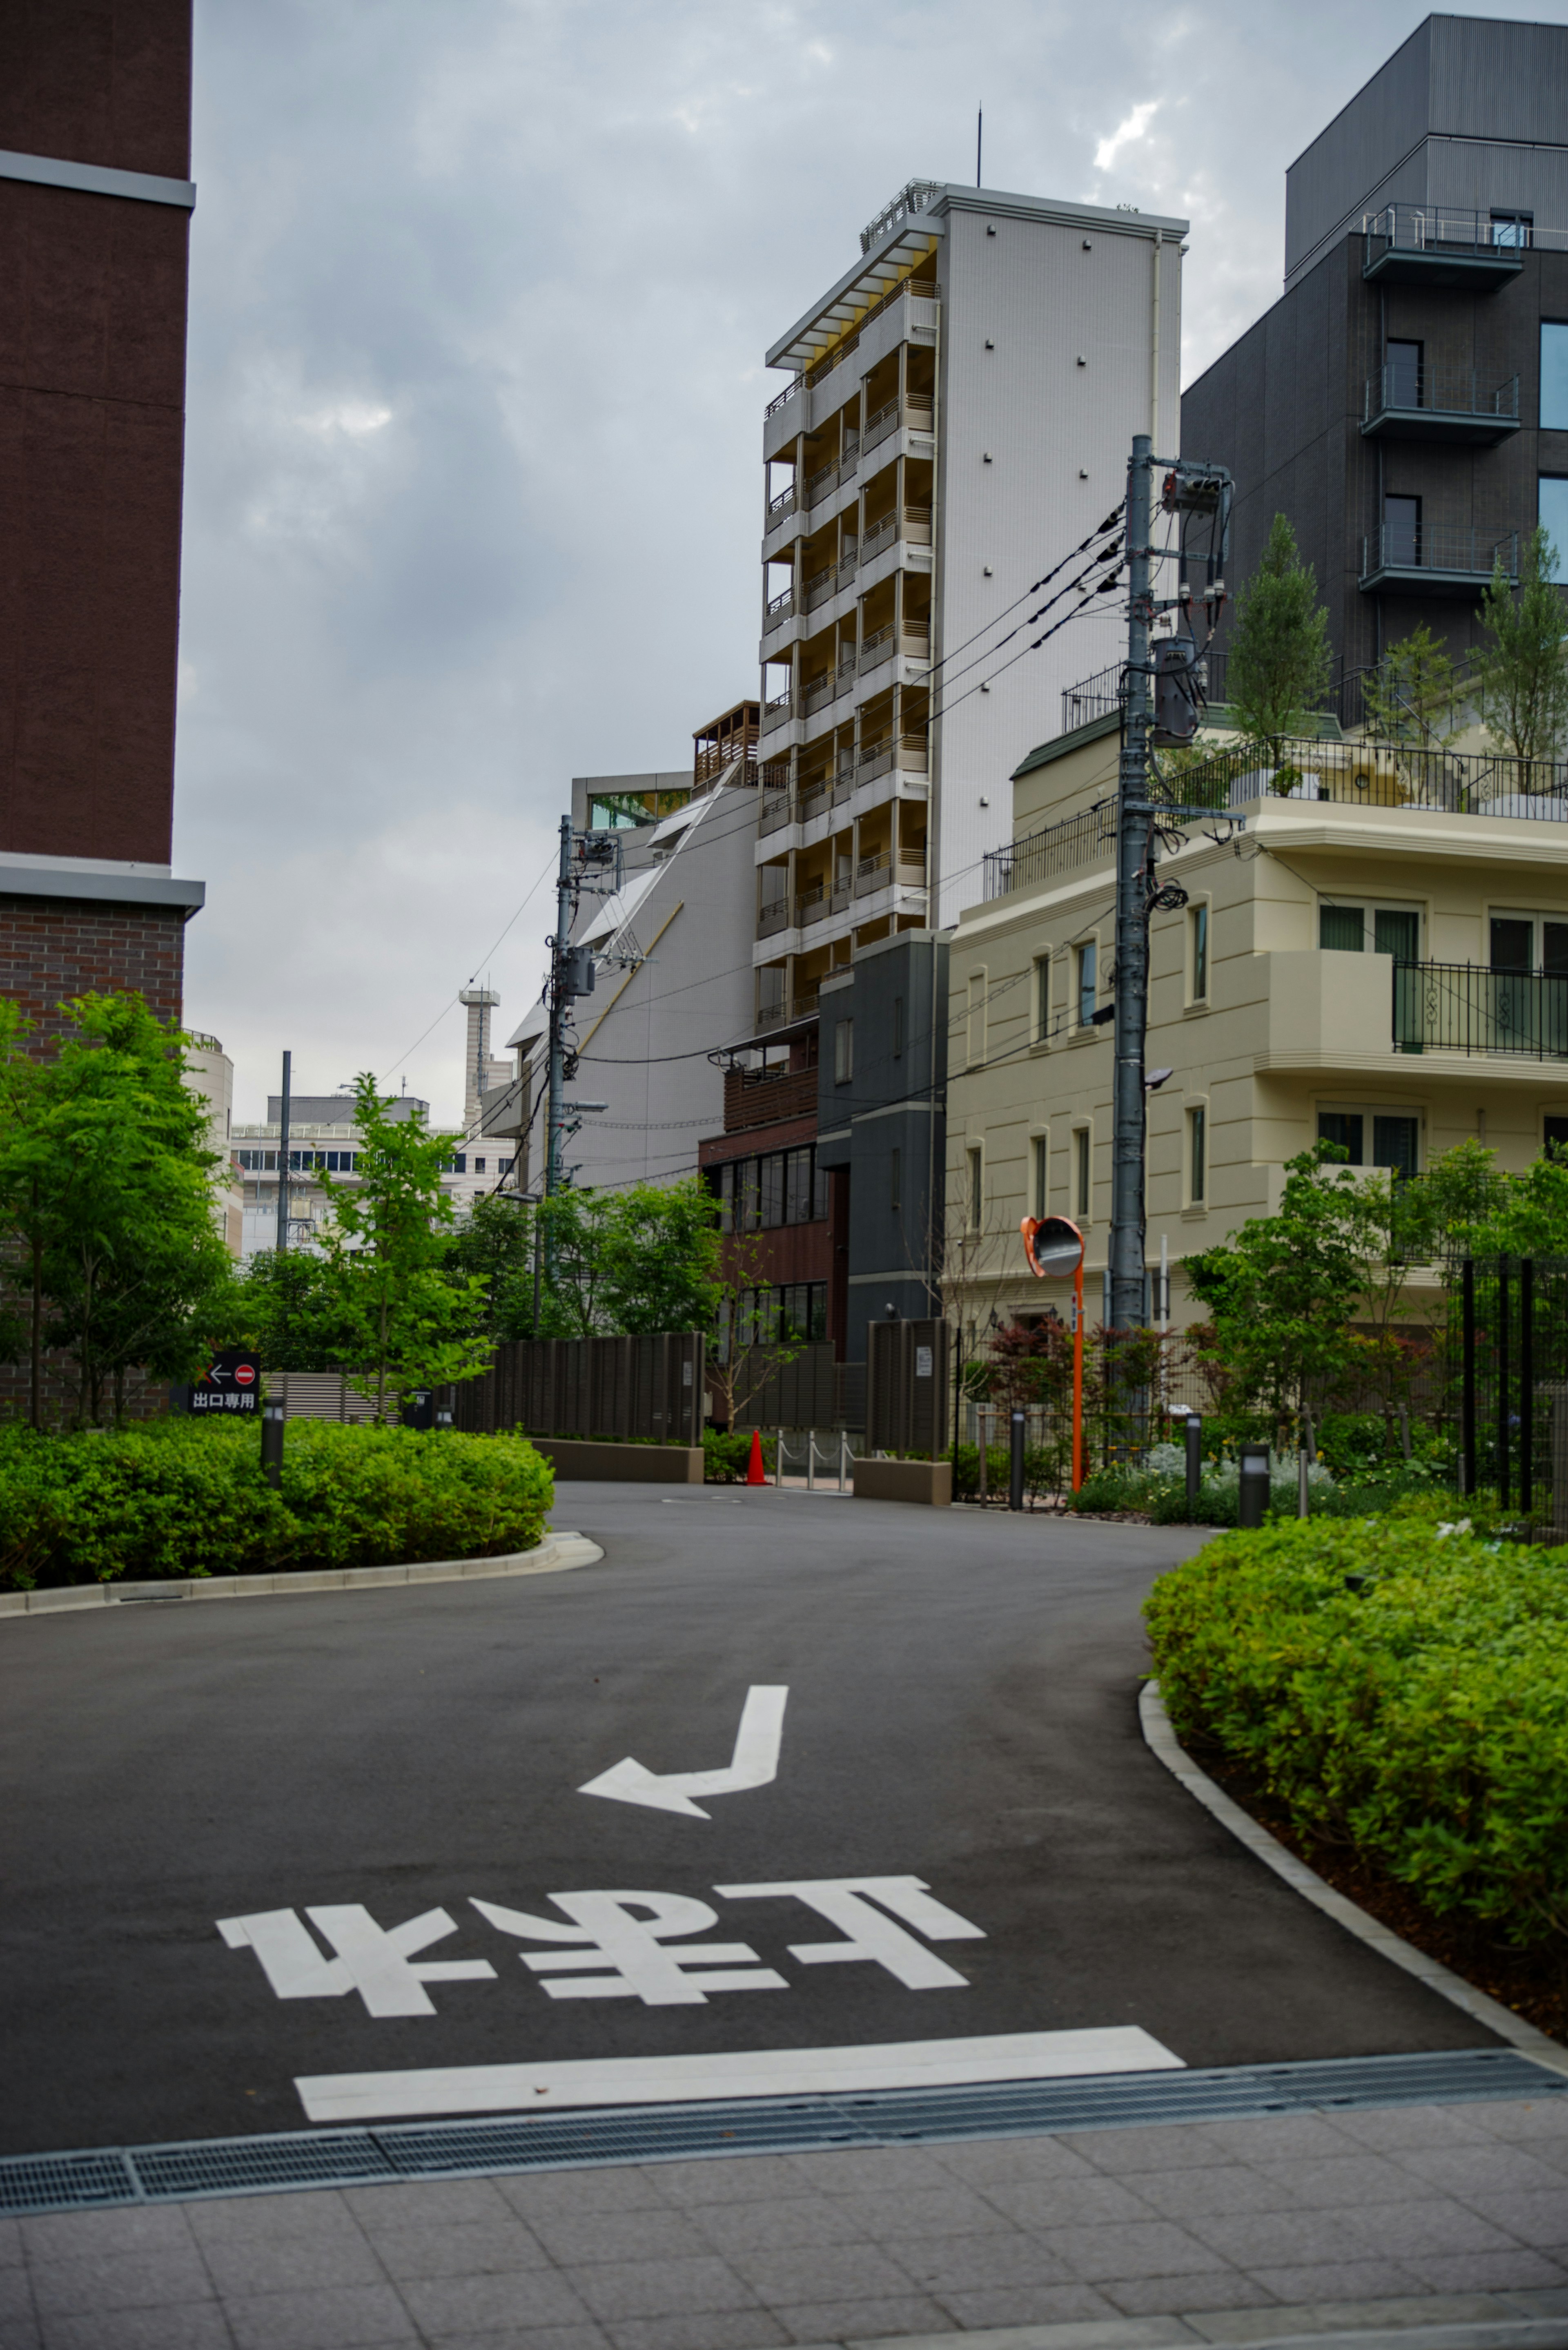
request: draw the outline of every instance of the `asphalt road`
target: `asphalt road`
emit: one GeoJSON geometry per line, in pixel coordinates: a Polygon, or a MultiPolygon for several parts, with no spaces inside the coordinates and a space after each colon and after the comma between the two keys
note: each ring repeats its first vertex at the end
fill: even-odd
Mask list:
{"type": "MultiPolygon", "coordinates": [[[[555,1517],[604,1544],[604,1563],[556,1576],[5,1620],[0,1627],[0,1742],[6,1789],[0,2006],[5,2042],[0,2148],[13,2152],[301,2127],[296,2076],[884,2043],[1137,2025],[1185,2064],[1202,2066],[1491,2044],[1490,2035],[1303,1905],[1188,1799],[1140,1741],[1141,1596],[1198,1538],[1182,1532],[944,1513],[768,1492],[738,1496],[579,1484],[562,1487],[555,1517]],[[631,1888],[706,1904],[739,1981],[692,2001],[679,1943],[630,1937],[680,2003],[650,2004],[610,1956],[576,1949],[576,1996],[551,1995],[577,1937],[627,1913],[550,1898],[631,1888]],[[751,1687],[789,1690],[774,1781],[705,1799],[706,1820],[578,1793],[627,1755],[658,1774],[723,1768],[751,1687]],[[914,1878],[971,1933],[907,1908],[896,1955],[804,1961],[791,1951],[855,1937],[797,1891],[721,1898],[714,1887],[914,1878]],[[439,1908],[454,1929],[389,1954],[381,1934],[439,1908]],[[430,1961],[484,1966],[471,1979],[415,1978],[430,1961]],[[474,1900],[523,1916],[493,1923],[474,1900]]],[[[670,1908],[662,1920],[698,1937],[702,1918],[670,1908]]]]}

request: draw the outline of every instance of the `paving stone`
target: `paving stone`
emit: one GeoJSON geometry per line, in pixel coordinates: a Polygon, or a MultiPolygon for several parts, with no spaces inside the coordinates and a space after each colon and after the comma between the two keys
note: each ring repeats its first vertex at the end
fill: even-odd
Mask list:
{"type": "Polygon", "coordinates": [[[834,2150],[789,2156],[784,2158],[798,2183],[811,2190],[836,2195],[894,2192],[924,2188],[943,2189],[952,2186],[935,2151],[921,2147],[900,2147],[834,2150]]]}
{"type": "Polygon", "coordinates": [[[0,2320],[0,2350],[43,2350],[43,2337],[35,2320],[29,2316],[18,2316],[9,2321],[0,2320]]]}
{"type": "Polygon", "coordinates": [[[1274,2198],[1271,2208],[1279,2210],[1341,2207],[1369,2202],[1422,2199],[1430,2190],[1402,2164],[1373,2152],[1359,2152],[1348,2145],[1340,2155],[1262,2159],[1249,2166],[1252,2175],[1274,2198]]]}
{"type": "Polygon", "coordinates": [[[833,2301],[777,2307],[772,2311],[794,2343],[812,2346],[850,2344],[880,2337],[951,2334],[952,2318],[934,2301],[914,2296],[840,2302],[833,2301]]]}
{"type": "Polygon", "coordinates": [[[805,2189],[784,2156],[751,2155],[666,2163],[658,2166],[658,2179],[663,2199],[679,2207],[713,2202],[727,2203],[798,2198],[805,2189]]]}
{"type": "Polygon", "coordinates": [[[586,2320],[579,2324],[555,2327],[488,2329],[481,2333],[442,2334],[425,2337],[431,2350],[609,2350],[608,2337],[595,2324],[586,2320]]]}
{"type": "Polygon", "coordinates": [[[1231,2264],[1256,2272],[1261,2265],[1333,2263],[1362,2257],[1366,2250],[1360,2238],[1348,2236],[1343,2213],[1321,2210],[1275,2211],[1193,2216],[1187,2223],[1192,2233],[1231,2264]]]}
{"type": "MultiPolygon", "coordinates": [[[[51,2318],[46,2334],[38,2336],[44,2350],[233,2350],[234,2336],[220,2305],[214,2301],[135,2310],[101,2311],[51,2318]]],[[[0,2334],[9,2349],[10,2335],[0,2334]]]]}
{"type": "Polygon", "coordinates": [[[1226,2160],[1207,2126],[1175,2124],[1073,2132],[1066,2141],[1069,2148],[1101,2171],[1116,2174],[1142,2170],[1158,2171],[1200,2165],[1211,2166],[1226,2160]]]}
{"type": "Polygon", "coordinates": [[[609,2324],[606,2331],[616,2350],[775,2350],[792,2339],[776,2319],[759,2308],[728,2312],[625,2320],[609,2324]]]}
{"type": "Polygon", "coordinates": [[[1066,2139],[1046,2137],[970,2141],[934,2148],[944,2168],[981,2191],[989,2191],[991,2186],[1048,2178],[1087,2178],[1096,2175],[1093,2165],[1066,2139]]]}
{"type": "Polygon", "coordinates": [[[151,2252],[169,2247],[189,2249],[193,2239],[182,2207],[155,2208],[140,2206],[101,2211],[26,2216],[16,2223],[27,2259],[39,2263],[108,2257],[123,2252],[151,2252]]]}
{"type": "Polygon", "coordinates": [[[1530,2248],[1521,2247],[1506,2251],[1471,2252],[1450,2255],[1404,2255],[1406,2264],[1425,2282],[1442,2292],[1468,2288],[1499,2292],[1560,2285],[1568,2280],[1568,2266],[1530,2248]]]}
{"type": "Polygon", "coordinates": [[[757,2297],[732,2265],[711,2254],[690,2258],[644,2258],[570,2268],[567,2274],[589,2313],[603,2322],[756,2307],[757,2297]]]}
{"type": "Polygon", "coordinates": [[[1197,2308],[1210,2313],[1241,2308],[1273,2306],[1273,2295],[1252,2279],[1230,2269],[1194,2275],[1130,2279],[1106,2282],[1100,2289],[1118,2310],[1130,2316],[1183,2314],[1197,2308]]]}
{"type": "Polygon", "coordinates": [[[913,2282],[945,2300],[953,2293],[985,2287],[1071,2285],[1078,2282],[1064,2263],[1034,2238],[1013,2232],[929,2240],[923,2237],[883,2240],[882,2249],[904,2269],[913,2282]]]}
{"type": "Polygon", "coordinates": [[[827,2198],[794,2196],[780,2201],[715,2204],[691,2207],[694,2224],[709,2245],[725,2258],[736,2251],[785,2249],[813,2244],[840,2243],[856,2240],[858,2230],[836,2203],[827,2198]]]}
{"type": "Polygon", "coordinates": [[[832,2199],[836,2208],[855,2224],[857,2231],[877,2241],[889,2234],[965,2235],[1008,2229],[1010,2222],[992,2202],[969,2189],[948,2179],[937,2188],[918,2188],[898,2192],[841,2194],[832,2199]]]}
{"type": "Polygon", "coordinates": [[[1538,2189],[1563,2194],[1562,2171],[1521,2145],[1478,2144],[1462,2146],[1413,2147],[1401,2150],[1398,2159],[1402,2170],[1466,2203],[1480,2192],[1494,2194],[1538,2189]]]}
{"type": "Polygon", "coordinates": [[[307,2234],[213,2242],[202,2247],[204,2263],[220,2295],[239,2297],[280,2291],[311,2292],[326,2288],[380,2284],[386,2275],[370,2243],[357,2230],[350,2234],[307,2234]]]}
{"type": "Polygon", "coordinates": [[[31,2322],[36,2314],[34,2298],[26,2269],[12,2266],[0,2271],[0,2324],[14,2324],[24,2321],[31,2322]]]}
{"type": "Polygon", "coordinates": [[[1275,2211],[1282,2208],[1281,2189],[1264,2180],[1256,2169],[1234,2164],[1156,2174],[1137,2172],[1129,2180],[1142,2203],[1162,2215],[1179,2220],[1212,2214],[1223,2216],[1256,2211],[1275,2211]]]}
{"type": "Polygon", "coordinates": [[[468,2224],[410,2224],[397,2230],[379,2230],[370,2241],[375,2253],[386,2273],[395,2281],[469,2274],[502,2273],[549,2267],[549,2257],[529,2229],[500,2205],[501,2218],[468,2224]]]}
{"type": "Polygon", "coordinates": [[[0,2269],[22,2265],[26,2256],[20,2220],[13,2217],[2,2217],[0,2220],[0,2269]]]}
{"type": "Polygon", "coordinates": [[[487,2179],[415,2180],[338,2190],[342,2204],[370,2237],[407,2228],[482,2223],[492,2220],[509,2220],[514,2215],[495,2180],[487,2179]]]}
{"type": "Polygon", "coordinates": [[[1553,2189],[1546,2191],[1479,2192],[1463,2198],[1466,2208],[1511,2237],[1540,2251],[1561,2253],[1568,2251],[1568,2178],[1553,2189]]]}
{"type": "Polygon", "coordinates": [[[1518,2314],[1508,2302],[1488,2294],[1422,2294],[1371,2300],[1286,2303],[1262,2311],[1197,2309],[1183,2314],[1193,2330],[1215,2344],[1242,2346],[1270,2337],[1389,2329],[1416,2325],[1493,2323],[1518,2314]]]}
{"type": "Polygon", "coordinates": [[[497,2178],[493,2183],[510,2207],[528,2223],[545,2214],[576,2217],[590,2211],[628,2211],[668,2207],[670,2199],[662,2190],[654,2166],[645,2169],[628,2167],[600,2170],[584,2169],[555,2173],[543,2172],[497,2178]]]}
{"type": "Polygon", "coordinates": [[[1407,2269],[1389,2261],[1344,2259],[1337,2262],[1277,2265],[1248,2262],[1248,2272],[1285,2303],[1390,2300],[1418,2293],[1420,2281],[1407,2269]]]}
{"type": "Polygon", "coordinates": [[[988,2199],[1018,2226],[1033,2230],[1062,2226],[1146,2221],[1155,2215],[1152,2206],[1127,2180],[1097,2176],[1080,2178],[1063,2178],[988,2188],[988,2199]]]}
{"type": "Polygon", "coordinates": [[[1332,2122],[1316,2114],[1273,2115],[1226,2120],[1205,2125],[1205,2131],[1220,2150],[1220,2158],[1226,2161],[1304,2160],[1315,2158],[1327,2159],[1357,2151],[1355,2143],[1347,2143],[1339,2126],[1340,2117],[1337,2111],[1332,2122]]]}
{"type": "Polygon", "coordinates": [[[802,2303],[809,2293],[838,2303],[907,2296],[911,2283],[907,2272],[877,2245],[862,2242],[851,2245],[822,2245],[795,2249],[737,2251],[730,2256],[733,2268],[763,2303],[771,2307],[802,2303]]]}
{"type": "Polygon", "coordinates": [[[1041,2241],[1062,2259],[1079,2279],[1096,2283],[1139,2277],[1211,2272],[1216,2265],[1212,2250],[1171,2222],[1154,2220],[1107,2226],[1066,2227],[1044,2230],[1041,2241]]]}
{"type": "Polygon", "coordinates": [[[357,2220],[337,2189],[215,2199],[178,2207],[197,2243],[203,2246],[222,2241],[268,2241],[294,2235],[360,2241],[362,2233],[357,2220]]]}
{"type": "Polygon", "coordinates": [[[1480,2117],[1479,2108],[1468,2105],[1456,2106],[1429,2106],[1336,2109],[1333,2122],[1336,2130],[1361,2144],[1380,2150],[1395,2151],[1408,2147],[1430,2147],[1442,2143],[1485,2144],[1491,2134],[1480,2117]]]}
{"type": "Polygon", "coordinates": [[[154,2251],[123,2251],[105,2256],[33,2263],[29,2272],[38,2318],[46,2323],[54,2315],[213,2300],[213,2287],[196,2248],[188,2241],[169,2243],[154,2251]]]}
{"type": "Polygon", "coordinates": [[[1518,2241],[1508,2232],[1449,2199],[1434,2197],[1418,2200],[1355,2206],[1338,2213],[1349,2241],[1360,2243],[1369,2251],[1398,2259],[1408,2253],[1434,2256],[1464,2252],[1510,2250],[1518,2241]]]}
{"type": "Polygon", "coordinates": [[[1116,2315],[1114,2305],[1090,2285],[1074,2284],[1020,2286],[943,2293],[940,2300],[955,2323],[965,2330],[1052,2325],[1083,2321],[1102,2322],[1116,2315]]]}
{"type": "Polygon", "coordinates": [[[231,2299],[224,2306],[237,2350],[382,2350],[382,2345],[416,2341],[415,2330],[391,2286],[382,2285],[272,2293],[231,2299]]]}
{"type": "Polygon", "coordinates": [[[703,2257],[711,2249],[691,2220],[666,2205],[658,2209],[626,2211],[591,2211],[580,2214],[536,2213],[530,2225],[549,2256],[562,2264],[575,2266],[642,2260],[667,2261],[703,2257]]]}
{"type": "Polygon", "coordinates": [[[496,2333],[586,2324],[591,2315],[567,2279],[553,2268],[475,2276],[408,2280],[400,2287],[402,2300],[422,2334],[433,2339],[451,2334],[496,2333]]]}

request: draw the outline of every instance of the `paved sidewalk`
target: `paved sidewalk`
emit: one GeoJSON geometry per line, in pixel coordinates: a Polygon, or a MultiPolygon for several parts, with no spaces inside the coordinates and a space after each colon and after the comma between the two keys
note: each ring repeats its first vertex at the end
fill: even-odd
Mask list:
{"type": "MultiPolygon", "coordinates": [[[[1045,2350],[1129,2350],[1197,2339],[1241,2345],[1310,2333],[1457,2324],[1431,2350],[1568,2342],[1568,2100],[1549,2099],[1351,2111],[879,2150],[730,2158],[230,2199],[0,2223],[0,2350],[363,2350],[421,2343],[434,2350],[749,2350],[1023,2328],[1045,2350]],[[1174,2317],[1188,2322],[1132,2327],[1113,2321],[1174,2317]]],[[[989,2350],[1027,2350],[1016,2336],[989,2350]]]]}

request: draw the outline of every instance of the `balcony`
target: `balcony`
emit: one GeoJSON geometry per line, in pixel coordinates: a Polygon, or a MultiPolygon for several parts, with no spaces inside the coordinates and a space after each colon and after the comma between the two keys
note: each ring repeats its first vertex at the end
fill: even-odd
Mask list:
{"type": "Polygon", "coordinates": [[[888,852],[859,859],[855,875],[854,892],[857,898],[866,897],[896,883],[899,886],[923,889],[926,885],[926,868],[924,858],[901,855],[895,860],[888,852]]]}
{"type": "Polygon", "coordinates": [[[1534,231],[1518,221],[1494,221],[1487,213],[1461,209],[1397,204],[1363,220],[1364,278],[1376,282],[1495,291],[1521,275],[1526,244],[1534,242],[1534,231]]]}
{"type": "Polygon", "coordinates": [[[1018,889],[1042,887],[1063,873],[1114,858],[1116,837],[1116,802],[1107,800],[1078,815],[986,854],[983,858],[983,899],[988,901],[1018,889]]]}
{"type": "Polygon", "coordinates": [[[771,936],[790,926],[790,899],[785,896],[763,902],[759,909],[756,935],[759,939],[771,936]]]}
{"type": "Polygon", "coordinates": [[[819,881],[800,893],[796,899],[796,926],[802,928],[810,927],[826,919],[831,910],[828,896],[824,884],[819,881]]]}
{"type": "Polygon", "coordinates": [[[1182,774],[1161,792],[1176,805],[1206,808],[1237,808],[1274,798],[1356,806],[1386,813],[1429,814],[1562,822],[1568,820],[1568,762],[1522,761],[1500,754],[1463,754],[1398,744],[1320,740],[1291,742],[1280,746],[1281,764],[1266,764],[1255,745],[1236,744],[1182,774]]]}
{"type": "Polygon", "coordinates": [[[897,396],[876,411],[867,421],[862,445],[867,453],[898,431],[905,428],[929,433],[934,431],[934,400],[919,395],[907,395],[901,402],[897,396]]]}
{"type": "Polygon", "coordinates": [[[814,510],[836,490],[841,477],[840,463],[836,460],[808,477],[805,486],[805,507],[807,512],[814,510]]]}
{"type": "Polygon", "coordinates": [[[900,538],[911,545],[931,545],[931,509],[909,507],[891,511],[866,530],[860,543],[859,556],[861,565],[865,566],[900,538]]]}
{"type": "Polygon", "coordinates": [[[1359,587],[1364,593],[1389,592],[1438,596],[1458,593],[1476,594],[1488,582],[1499,564],[1511,585],[1518,577],[1518,533],[1508,531],[1500,536],[1465,525],[1387,524],[1364,539],[1359,587]]]}
{"type": "Polygon", "coordinates": [[[789,487],[776,495],[769,502],[766,512],[765,531],[770,531],[797,511],[796,485],[792,483],[789,487]]]}
{"type": "Polygon", "coordinates": [[[801,706],[803,714],[808,719],[835,698],[839,689],[837,672],[829,670],[808,681],[805,686],[801,706]]]}
{"type": "Polygon", "coordinates": [[[1471,965],[1400,962],[1395,966],[1393,1002],[1393,1049],[1402,1054],[1442,1052],[1522,1056],[1538,1061],[1568,1061],[1568,974],[1524,971],[1500,971],[1471,965]]]}
{"type": "Polygon", "coordinates": [[[1520,429],[1518,375],[1490,390],[1483,387],[1473,370],[1395,362],[1386,365],[1365,385],[1363,436],[1484,446],[1495,444],[1520,429]]]}
{"type": "Polygon", "coordinates": [[[794,616],[795,597],[793,587],[771,600],[764,608],[763,635],[771,634],[794,616]]]}
{"type": "Polygon", "coordinates": [[[765,837],[787,827],[794,819],[795,811],[787,787],[770,790],[763,796],[759,821],[759,833],[765,837]]]}
{"type": "Polygon", "coordinates": [[[758,1032],[771,1031],[816,1018],[818,1014],[818,992],[813,985],[791,998],[778,997],[764,997],[760,1004],[756,1023],[758,1032]]]}
{"type": "Polygon", "coordinates": [[[857,783],[864,785],[897,768],[923,775],[929,772],[929,755],[926,737],[922,734],[902,737],[896,743],[889,737],[862,747],[856,775],[857,783]]]}
{"type": "Polygon", "coordinates": [[[761,719],[761,732],[764,734],[789,722],[798,712],[793,693],[787,691],[764,704],[761,719]]]}

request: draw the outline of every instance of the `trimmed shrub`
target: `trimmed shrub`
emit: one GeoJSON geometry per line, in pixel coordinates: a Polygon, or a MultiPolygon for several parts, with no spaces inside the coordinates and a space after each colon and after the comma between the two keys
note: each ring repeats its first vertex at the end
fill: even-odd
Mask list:
{"type": "Polygon", "coordinates": [[[262,1475],[258,1428],[170,1419],[104,1433],[44,1436],[16,1426],[0,1430],[0,1588],[24,1589],[104,1581],[356,1566],[508,1554],[537,1546],[554,1497],[549,1465],[519,1436],[483,1437],[296,1420],[287,1423],[281,1492],[272,1491],[262,1475]]]}
{"type": "MultiPolygon", "coordinates": [[[[727,1431],[703,1427],[704,1482],[720,1483],[744,1482],[748,1471],[752,1445],[752,1430],[727,1431]]],[[[763,1435],[763,1451],[764,1469],[771,1477],[776,1455],[776,1439],[763,1435]]]]}
{"type": "Polygon", "coordinates": [[[1568,1553],[1484,1541],[1417,1501],[1381,1519],[1296,1521],[1220,1536],[1157,1583],[1145,1608],[1163,1697],[1179,1734],[1206,1731],[1285,1804],[1303,1834],[1352,1845],[1414,1890],[1435,1912],[1465,1912],[1524,1947],[1568,1930],[1568,1553]]]}

